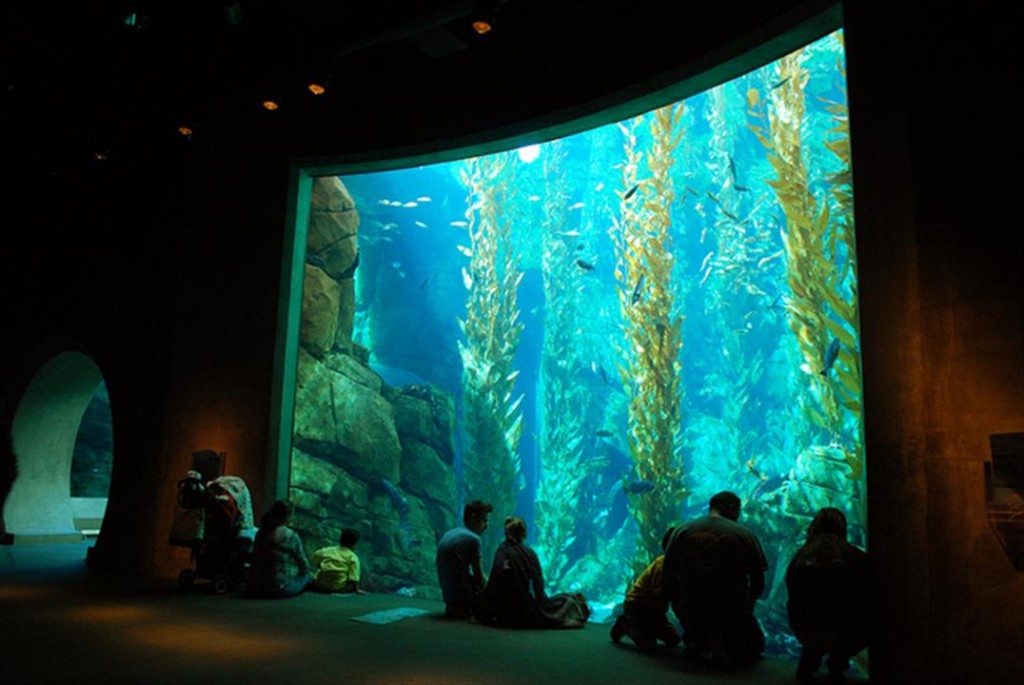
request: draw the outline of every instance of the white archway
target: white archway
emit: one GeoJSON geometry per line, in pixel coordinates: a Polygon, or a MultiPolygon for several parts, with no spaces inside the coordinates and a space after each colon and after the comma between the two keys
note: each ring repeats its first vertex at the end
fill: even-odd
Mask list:
{"type": "Polygon", "coordinates": [[[43,365],[31,380],[17,406],[12,425],[14,450],[17,457],[18,475],[4,508],[7,530],[15,535],[18,541],[41,539],[49,541],[80,540],[83,534],[75,528],[76,504],[70,494],[71,462],[77,434],[84,413],[103,376],[95,362],[84,353],[71,351],[58,354],[43,365]]]}

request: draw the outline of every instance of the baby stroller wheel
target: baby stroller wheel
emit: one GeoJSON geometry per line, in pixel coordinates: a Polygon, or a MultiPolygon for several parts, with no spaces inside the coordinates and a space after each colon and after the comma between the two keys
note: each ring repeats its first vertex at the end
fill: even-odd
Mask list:
{"type": "Polygon", "coordinates": [[[178,585],[181,590],[190,590],[194,585],[196,578],[195,572],[191,569],[186,569],[181,571],[178,577],[178,585]]]}
{"type": "Polygon", "coordinates": [[[218,573],[213,580],[213,589],[218,594],[224,594],[229,590],[231,585],[229,577],[224,573],[218,573]]]}

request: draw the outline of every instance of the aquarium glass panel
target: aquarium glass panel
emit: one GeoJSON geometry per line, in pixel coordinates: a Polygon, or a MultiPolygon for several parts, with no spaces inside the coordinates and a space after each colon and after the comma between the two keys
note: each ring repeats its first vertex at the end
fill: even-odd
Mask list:
{"type": "Polygon", "coordinates": [[[112,469],[113,443],[112,417],[106,383],[100,383],[93,395],[84,413],[77,433],[72,455],[71,470],[71,497],[107,498],[109,492],[112,469]]]}
{"type": "Polygon", "coordinates": [[[638,572],[659,553],[668,527],[705,514],[712,494],[730,489],[744,500],[740,521],[757,534],[769,558],[768,586],[756,612],[768,636],[770,654],[798,653],[786,619],[785,570],[815,513],[823,506],[841,507],[850,521],[850,541],[866,546],[862,391],[850,153],[842,36],[836,33],[719,87],[652,111],[563,139],[449,163],[315,179],[307,243],[290,483],[296,523],[309,551],[335,542],[342,527],[358,528],[366,589],[438,598],[434,556],[438,536],[460,522],[464,503],[481,498],[495,505],[491,529],[484,536],[485,570],[499,542],[504,516],[522,515],[551,591],[580,591],[590,600],[597,621],[607,616],[638,572]]]}

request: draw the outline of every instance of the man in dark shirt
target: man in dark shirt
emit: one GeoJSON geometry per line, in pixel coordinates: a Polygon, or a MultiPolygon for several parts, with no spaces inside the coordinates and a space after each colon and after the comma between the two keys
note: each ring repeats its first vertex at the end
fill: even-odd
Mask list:
{"type": "Polygon", "coordinates": [[[668,530],[663,541],[665,551],[664,582],[673,610],[683,627],[687,651],[724,666],[731,662],[751,661],[759,657],[764,648],[764,635],[753,614],[754,605],[764,589],[767,564],[761,545],[753,533],[738,523],[741,505],[739,496],[726,491],[714,495],[710,501],[708,515],[668,530]]]}
{"type": "Polygon", "coordinates": [[[493,506],[480,500],[474,500],[465,506],[463,519],[464,525],[448,531],[440,540],[437,548],[436,561],[438,577],[446,607],[446,614],[453,617],[472,618],[482,595],[485,582],[481,566],[481,534],[486,530],[493,506]]]}

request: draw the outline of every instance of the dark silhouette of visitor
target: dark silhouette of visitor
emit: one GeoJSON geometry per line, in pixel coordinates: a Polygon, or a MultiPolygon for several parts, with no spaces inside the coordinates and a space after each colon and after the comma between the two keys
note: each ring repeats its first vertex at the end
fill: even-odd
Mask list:
{"type": "Polygon", "coordinates": [[[794,556],[787,569],[786,582],[789,597],[787,606],[791,628],[803,647],[796,675],[799,682],[810,683],[824,656],[828,655],[827,665],[830,683],[844,683],[850,659],[867,646],[869,591],[868,554],[847,541],[847,519],[839,509],[828,507],[820,510],[810,524],[805,542],[794,556]]]}
{"type": "Polygon", "coordinates": [[[461,618],[472,618],[478,605],[485,583],[481,565],[481,534],[487,529],[493,506],[480,500],[474,500],[465,505],[463,515],[463,525],[447,531],[439,541],[436,554],[436,564],[439,582],[446,606],[446,615],[461,618]]]}
{"type": "Polygon", "coordinates": [[[311,583],[311,568],[304,551],[300,536],[287,525],[292,515],[292,504],[283,500],[276,500],[261,519],[254,545],[250,565],[246,594],[253,597],[268,598],[284,598],[296,596],[305,590],[311,583]]]}
{"type": "Polygon", "coordinates": [[[543,575],[538,556],[525,542],[527,529],[522,517],[507,517],[505,521],[505,540],[496,551],[490,574],[477,615],[479,622],[491,625],[516,628],[583,628],[591,612],[583,596],[577,593],[559,593],[548,597],[545,592],[543,575]]]}
{"type": "Polygon", "coordinates": [[[0,406],[0,428],[3,434],[0,438],[0,476],[0,545],[14,545],[14,535],[7,531],[3,513],[6,500],[17,477],[17,460],[13,447],[12,420],[5,407],[0,406]]]}
{"type": "Polygon", "coordinates": [[[669,647],[676,647],[681,639],[667,616],[669,600],[664,588],[663,577],[664,554],[659,556],[649,564],[627,591],[622,615],[618,616],[610,632],[612,641],[618,643],[623,636],[629,637],[640,651],[650,651],[655,649],[659,640],[669,647]]]}
{"type": "Polygon", "coordinates": [[[764,575],[767,565],[764,553],[756,535],[737,522],[742,505],[739,496],[724,490],[711,497],[708,515],[670,529],[663,540],[665,555],[663,577],[673,610],[683,627],[687,655],[707,660],[718,667],[758,659],[764,648],[764,635],[752,611],[764,588],[764,575]]]}

